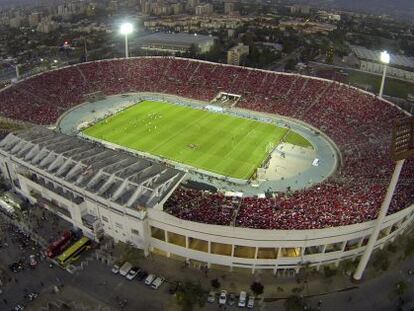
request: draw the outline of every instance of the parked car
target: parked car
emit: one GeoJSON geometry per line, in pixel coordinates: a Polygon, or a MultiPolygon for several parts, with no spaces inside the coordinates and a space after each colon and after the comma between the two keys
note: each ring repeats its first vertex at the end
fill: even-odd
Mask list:
{"type": "Polygon", "coordinates": [[[249,297],[248,301],[247,306],[249,309],[253,309],[254,305],[255,297],[253,296],[249,296],[249,297]]]}
{"type": "Polygon", "coordinates": [[[13,310],[15,311],[19,311],[24,310],[24,305],[20,304],[17,304],[14,308],[13,310]]]}
{"type": "Polygon", "coordinates": [[[119,270],[120,275],[122,276],[126,276],[128,273],[132,268],[132,264],[128,263],[130,262],[125,262],[121,267],[119,270]]]}
{"type": "Polygon", "coordinates": [[[156,289],[157,289],[164,283],[165,279],[164,277],[157,277],[151,284],[151,288],[156,289]]]}
{"type": "Polygon", "coordinates": [[[9,268],[12,272],[16,273],[21,271],[25,269],[24,261],[22,260],[20,260],[16,262],[11,264],[10,266],[9,264],[9,268]]]}
{"type": "Polygon", "coordinates": [[[138,272],[137,279],[140,281],[145,280],[148,275],[148,273],[146,271],[142,270],[138,272]]]}
{"type": "Polygon", "coordinates": [[[153,281],[154,281],[156,277],[154,274],[150,274],[146,277],[145,281],[145,285],[146,285],[150,286],[153,281]]]}
{"type": "Polygon", "coordinates": [[[132,267],[130,271],[127,273],[126,278],[126,279],[131,280],[133,280],[137,275],[140,270],[140,268],[138,267],[132,267]]]}
{"type": "Polygon", "coordinates": [[[35,257],[35,255],[30,255],[29,258],[29,263],[31,268],[35,268],[36,267],[38,263],[35,257]]]}
{"type": "Polygon", "coordinates": [[[247,294],[245,291],[241,291],[240,293],[238,305],[240,307],[244,307],[246,306],[247,294]]]}
{"type": "Polygon", "coordinates": [[[28,294],[27,297],[30,301],[31,301],[35,300],[38,296],[39,294],[36,292],[32,292],[28,294]]]}
{"type": "Polygon", "coordinates": [[[208,297],[207,301],[210,303],[214,303],[216,298],[216,295],[214,291],[210,291],[208,295],[208,297]]]}
{"type": "Polygon", "coordinates": [[[227,303],[230,307],[231,306],[235,305],[237,300],[236,301],[236,297],[234,293],[230,293],[228,299],[227,303]]]}
{"type": "Polygon", "coordinates": [[[111,271],[115,274],[118,274],[120,269],[120,265],[116,264],[114,264],[111,271]]]}
{"type": "Polygon", "coordinates": [[[23,270],[23,266],[19,262],[15,262],[15,263],[9,265],[9,268],[11,272],[16,273],[22,270],[23,270]]]}
{"type": "Polygon", "coordinates": [[[226,304],[227,298],[227,291],[225,290],[221,290],[219,298],[219,304],[221,305],[226,304]]]}

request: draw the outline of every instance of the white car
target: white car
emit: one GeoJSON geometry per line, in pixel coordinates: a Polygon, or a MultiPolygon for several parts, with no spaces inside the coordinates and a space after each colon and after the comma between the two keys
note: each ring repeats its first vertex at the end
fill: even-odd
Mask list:
{"type": "Polygon", "coordinates": [[[249,296],[249,297],[248,301],[247,306],[249,309],[253,309],[254,305],[255,297],[253,296],[249,296]]]}
{"type": "Polygon", "coordinates": [[[157,277],[151,284],[151,288],[156,289],[157,289],[162,285],[165,280],[163,277],[157,277]]]}
{"type": "Polygon", "coordinates": [[[239,298],[238,307],[244,307],[246,306],[247,294],[245,291],[241,291],[240,294],[239,298]]]}
{"type": "Polygon", "coordinates": [[[220,293],[219,300],[219,304],[222,305],[226,304],[227,298],[227,292],[226,290],[222,290],[220,293]]]}
{"type": "Polygon", "coordinates": [[[38,296],[38,293],[34,292],[32,292],[27,295],[27,296],[30,301],[31,301],[35,300],[38,296]]]}
{"type": "Polygon", "coordinates": [[[210,291],[208,295],[208,299],[206,300],[210,303],[214,303],[215,301],[215,297],[216,299],[215,294],[215,292],[214,291],[210,291]]]}
{"type": "Polygon", "coordinates": [[[121,267],[119,271],[120,275],[122,276],[126,276],[128,273],[132,268],[132,264],[128,263],[130,262],[125,262],[121,267]]]}
{"type": "Polygon", "coordinates": [[[149,274],[145,280],[144,282],[146,286],[147,284],[148,286],[152,284],[151,283],[155,280],[156,276],[153,274],[149,274]]]}
{"type": "Polygon", "coordinates": [[[114,267],[113,265],[111,272],[112,270],[112,273],[117,274],[119,273],[120,267],[119,265],[115,264],[114,263],[114,267]]]}
{"type": "Polygon", "coordinates": [[[133,267],[128,273],[126,276],[126,279],[131,280],[133,280],[137,275],[140,270],[139,268],[135,267],[133,267]]]}

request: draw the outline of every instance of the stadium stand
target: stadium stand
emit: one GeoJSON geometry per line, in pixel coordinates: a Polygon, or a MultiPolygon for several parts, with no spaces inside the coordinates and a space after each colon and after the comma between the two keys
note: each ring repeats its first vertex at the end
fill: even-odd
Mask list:
{"type": "MultiPolygon", "coordinates": [[[[140,91],[172,94],[192,99],[209,101],[220,91],[243,95],[237,106],[247,109],[297,118],[323,131],[336,143],[342,154],[342,165],[335,175],[324,183],[305,190],[292,193],[281,193],[270,199],[244,198],[238,208],[234,209],[229,199],[219,194],[193,190],[182,187],[176,190],[164,206],[166,211],[182,219],[214,224],[266,229],[311,229],[347,225],[375,219],[393,170],[393,163],[387,150],[391,137],[391,130],[395,121],[405,115],[400,109],[372,95],[340,83],[296,75],[274,73],[258,70],[169,57],[150,57],[100,61],[86,63],[36,75],[0,91],[0,113],[6,117],[45,125],[54,124],[62,113],[82,102],[85,94],[100,92],[109,95],[140,91]]],[[[406,163],[391,206],[390,214],[413,204],[414,199],[414,160],[406,163]]]]}

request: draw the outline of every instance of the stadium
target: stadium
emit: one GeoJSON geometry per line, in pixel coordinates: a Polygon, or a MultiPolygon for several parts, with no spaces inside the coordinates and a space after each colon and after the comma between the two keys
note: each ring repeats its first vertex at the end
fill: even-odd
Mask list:
{"type": "MultiPolygon", "coordinates": [[[[0,167],[2,174],[22,195],[52,211],[82,230],[90,238],[98,240],[105,234],[118,241],[129,242],[147,254],[153,253],[184,261],[195,266],[223,269],[271,270],[276,274],[296,272],[304,265],[318,267],[356,258],[363,253],[391,177],[394,165],[389,150],[393,125],[407,114],[396,106],[371,94],[342,83],[316,78],[173,57],[140,57],[89,62],[57,69],[24,79],[0,91],[0,112],[4,117],[32,125],[31,129],[9,133],[0,143],[0,167]]],[[[412,223],[414,195],[414,161],[406,160],[389,212],[383,224],[376,247],[382,247],[399,236],[412,223]]]]}

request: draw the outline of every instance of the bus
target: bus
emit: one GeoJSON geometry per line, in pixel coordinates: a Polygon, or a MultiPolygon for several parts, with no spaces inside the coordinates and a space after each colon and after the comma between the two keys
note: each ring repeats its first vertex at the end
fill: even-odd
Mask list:
{"type": "Polygon", "coordinates": [[[83,237],[73,244],[65,251],[60,255],[58,256],[57,260],[60,265],[64,266],[69,263],[77,259],[82,252],[90,246],[91,240],[84,236],[83,237]]]}
{"type": "Polygon", "coordinates": [[[53,258],[62,253],[65,249],[69,247],[74,237],[72,231],[65,231],[60,238],[49,245],[45,253],[49,258],[53,258]]]}

